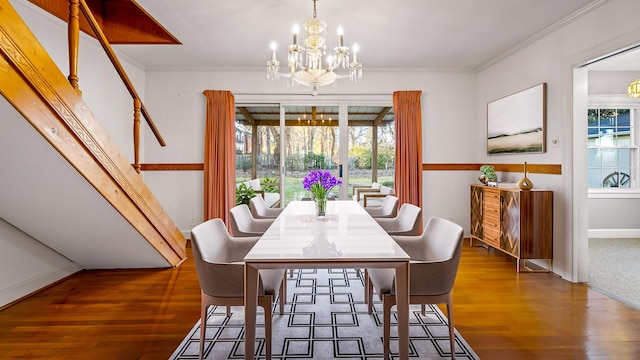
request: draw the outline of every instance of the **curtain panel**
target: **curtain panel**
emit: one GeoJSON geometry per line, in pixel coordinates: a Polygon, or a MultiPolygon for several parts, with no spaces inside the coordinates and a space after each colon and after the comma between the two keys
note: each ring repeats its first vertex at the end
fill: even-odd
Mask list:
{"type": "Polygon", "coordinates": [[[228,226],[228,217],[229,211],[235,204],[235,103],[233,94],[229,91],[205,90],[203,93],[206,98],[206,118],[204,148],[204,221],[214,218],[221,218],[228,226]]]}
{"type": "Polygon", "coordinates": [[[422,91],[396,91],[393,95],[393,102],[395,118],[396,136],[396,154],[395,187],[397,196],[399,199],[399,204],[410,203],[422,208],[422,150],[421,97],[422,91]]]}

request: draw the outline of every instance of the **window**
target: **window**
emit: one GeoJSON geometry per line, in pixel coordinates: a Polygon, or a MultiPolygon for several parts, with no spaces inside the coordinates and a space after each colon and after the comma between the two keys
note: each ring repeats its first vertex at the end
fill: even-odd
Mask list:
{"type": "Polygon", "coordinates": [[[638,167],[638,152],[636,128],[640,112],[640,108],[589,108],[588,113],[588,189],[605,189],[609,191],[625,189],[637,189],[638,167]]]}

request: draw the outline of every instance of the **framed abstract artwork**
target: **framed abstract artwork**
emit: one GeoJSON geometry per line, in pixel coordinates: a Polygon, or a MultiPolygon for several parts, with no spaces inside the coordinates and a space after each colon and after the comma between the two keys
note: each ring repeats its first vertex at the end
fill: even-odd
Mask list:
{"type": "Polygon", "coordinates": [[[546,83],[542,83],[532,87],[487,103],[487,151],[489,155],[535,153],[541,153],[545,151],[546,94],[546,83]]]}

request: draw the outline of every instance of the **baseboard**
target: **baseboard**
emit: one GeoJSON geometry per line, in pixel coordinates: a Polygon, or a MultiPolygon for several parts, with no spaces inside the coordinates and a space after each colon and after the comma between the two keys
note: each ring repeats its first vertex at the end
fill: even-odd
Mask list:
{"type": "Polygon", "coordinates": [[[81,266],[73,262],[70,262],[61,267],[41,274],[32,278],[9,287],[5,289],[0,290],[0,308],[15,301],[26,297],[46,287],[79,271],[84,270],[81,266]]]}
{"type": "Polygon", "coordinates": [[[588,229],[588,237],[591,238],[640,238],[640,229],[588,229]]]}

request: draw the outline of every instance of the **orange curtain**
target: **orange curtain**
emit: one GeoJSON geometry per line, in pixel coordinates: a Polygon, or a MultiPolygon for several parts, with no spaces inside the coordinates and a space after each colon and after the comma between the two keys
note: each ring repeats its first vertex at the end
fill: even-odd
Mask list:
{"type": "Polygon", "coordinates": [[[399,204],[410,203],[422,208],[422,136],[421,113],[421,102],[420,100],[422,91],[398,91],[393,93],[393,102],[395,118],[396,136],[396,154],[395,187],[397,196],[399,199],[399,204]]]}
{"type": "Polygon", "coordinates": [[[206,99],[206,121],[204,151],[204,221],[218,217],[228,224],[227,220],[229,209],[235,206],[235,104],[233,94],[229,91],[205,90],[204,95],[206,99]]]}

